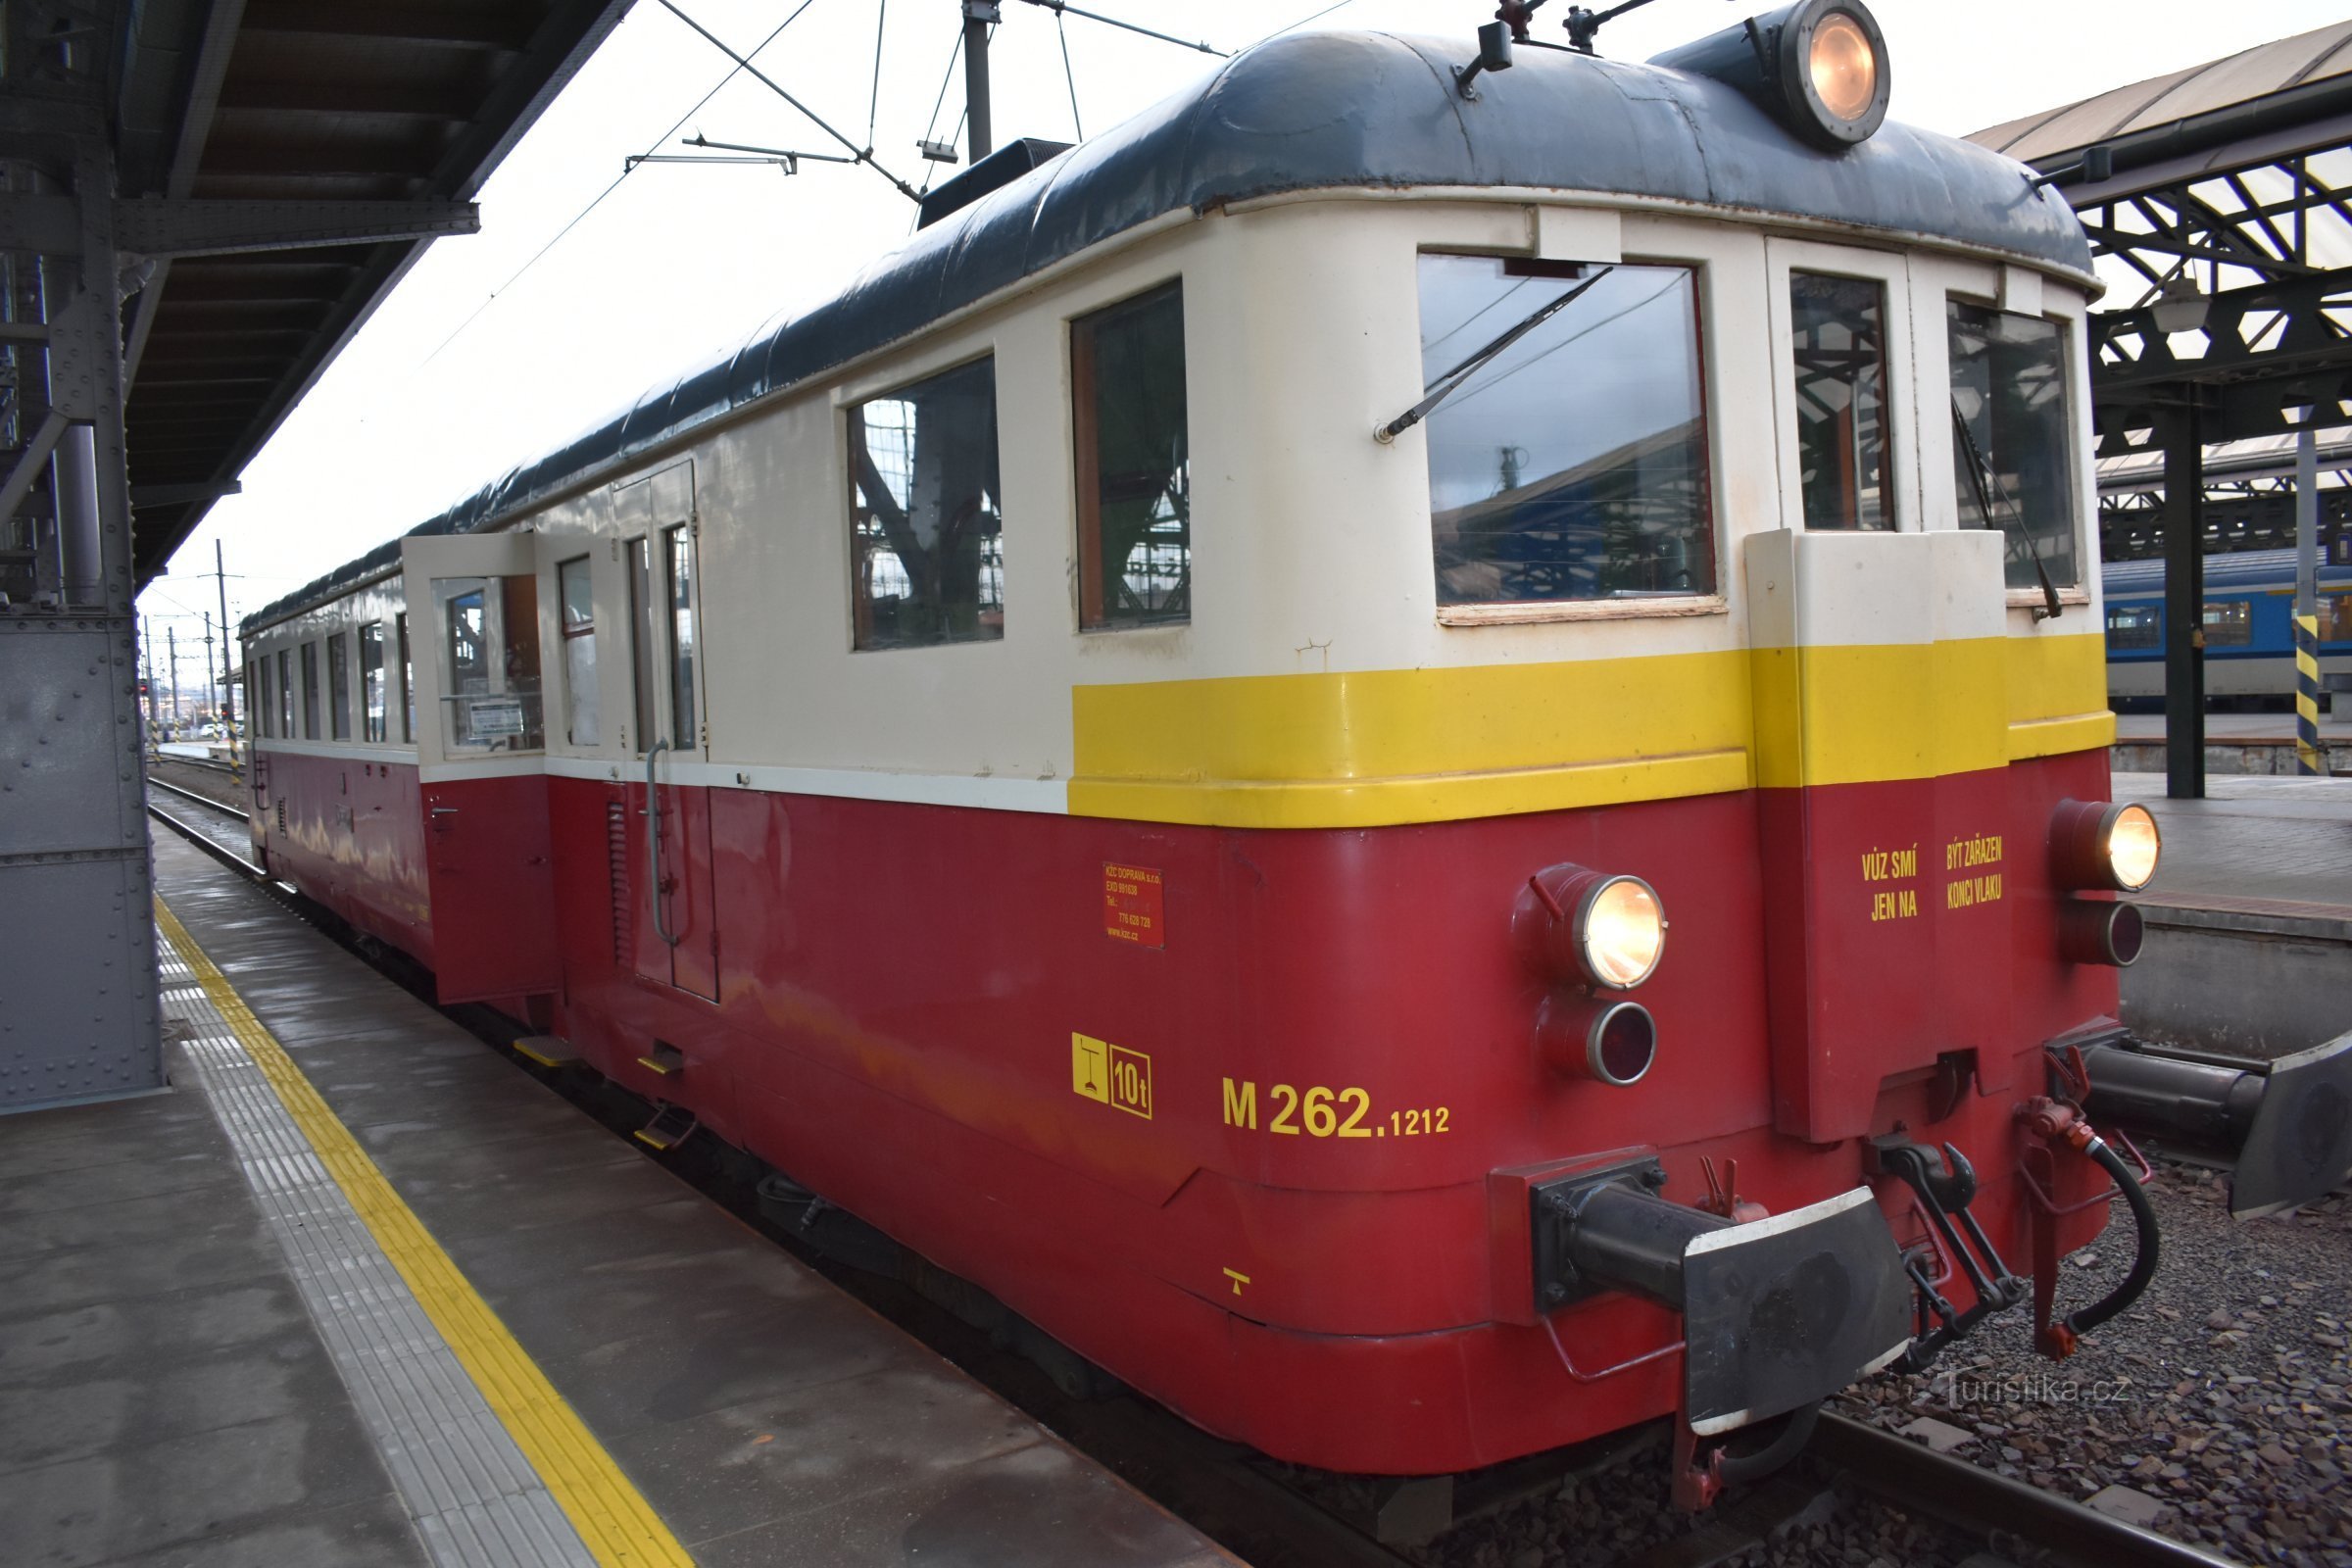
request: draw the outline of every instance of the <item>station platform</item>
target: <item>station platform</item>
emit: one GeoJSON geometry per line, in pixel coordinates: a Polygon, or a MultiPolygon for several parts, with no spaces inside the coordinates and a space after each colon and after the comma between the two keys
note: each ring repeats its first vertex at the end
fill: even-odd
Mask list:
{"type": "Polygon", "coordinates": [[[2139,961],[2123,972],[2123,1021],[2159,1042],[2236,1056],[2271,1059],[2352,1031],[2352,778],[2209,774],[2205,800],[2168,800],[2161,773],[2114,773],[2113,798],[2145,805],[2157,819],[2164,844],[2158,870],[2148,889],[2132,897],[2146,920],[2147,944],[2139,961]]]}
{"type": "Polygon", "coordinates": [[[479,1565],[956,1565],[959,1568],[1204,1568],[1237,1560],[670,1175],[505,1058],[194,849],[161,833],[155,847],[171,1090],[155,1096],[0,1119],[0,1557],[17,1568],[356,1568],[479,1565]]]}

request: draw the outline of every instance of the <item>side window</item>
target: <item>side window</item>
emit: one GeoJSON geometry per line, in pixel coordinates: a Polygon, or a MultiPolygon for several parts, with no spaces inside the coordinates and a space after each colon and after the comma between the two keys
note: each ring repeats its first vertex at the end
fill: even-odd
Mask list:
{"type": "Polygon", "coordinates": [[[536,576],[519,574],[509,576],[431,579],[431,590],[440,614],[439,647],[444,753],[539,751],[544,745],[541,706],[536,576]]]}
{"type": "Polygon", "coordinates": [[[300,645],[303,725],[303,738],[315,740],[319,736],[320,692],[318,662],[318,642],[311,641],[300,645]]]}
{"type": "Polygon", "coordinates": [[[851,487],[854,647],[861,650],[916,647],[1004,636],[1004,569],[993,358],[961,367],[851,408],[847,417],[851,487]]]}
{"type": "Polygon", "coordinates": [[[567,732],[570,743],[582,747],[600,745],[600,692],[598,683],[594,595],[590,558],[584,556],[558,564],[564,671],[567,732]]]}
{"type": "Polygon", "coordinates": [[[1171,284],[1071,323],[1081,627],[1091,629],[1177,623],[1190,619],[1189,454],[1181,284],[1171,284]]]}
{"type": "Polygon", "coordinates": [[[1714,593],[1716,572],[1694,269],[1660,265],[1566,265],[1486,257],[1424,255],[1419,264],[1422,362],[1436,579],[1441,607],[1497,603],[1586,602],[1714,593]]]}
{"type": "Polygon", "coordinates": [[[1876,281],[1801,271],[1790,272],[1791,341],[1804,526],[1819,529],[1890,529],[1894,526],[1886,335],[1886,309],[1884,285],[1876,281]]]}
{"type": "Polygon", "coordinates": [[[2056,322],[1952,299],[1947,307],[1956,494],[1963,527],[2001,529],[2007,537],[2005,576],[2009,588],[2032,588],[2037,585],[2036,557],[2054,586],[2078,583],[2079,499],[2072,469],[2064,336],[2056,322]]]}
{"type": "Polygon", "coordinates": [[[363,624],[359,631],[364,740],[381,744],[388,739],[383,626],[379,620],[363,624]]]}
{"type": "Polygon", "coordinates": [[[2150,604],[2110,604],[2106,611],[2107,643],[2111,652],[2154,650],[2162,646],[2160,605],[2150,604]]]}
{"type": "Polygon", "coordinates": [[[2201,608],[2205,647],[2209,648],[2249,646],[2251,641],[2251,601],[2240,599],[2228,601],[2206,601],[2201,608]]]}
{"type": "Polygon", "coordinates": [[[405,744],[414,744],[416,727],[415,690],[408,619],[406,612],[395,614],[395,621],[400,687],[400,706],[402,712],[401,740],[405,744]]]}
{"type": "Polygon", "coordinates": [[[292,679],[290,650],[280,649],[275,655],[277,705],[277,722],[272,733],[279,738],[295,738],[294,720],[296,702],[292,679]]]}
{"type": "Polygon", "coordinates": [[[326,640],[328,672],[329,723],[331,739],[349,740],[351,732],[351,706],[349,637],[338,630],[326,640]]]}
{"type": "Polygon", "coordinates": [[[673,748],[690,749],[698,747],[693,607],[693,564],[691,528],[682,524],[663,531],[664,596],[668,616],[668,646],[673,748]]]}
{"type": "Polygon", "coordinates": [[[627,540],[624,551],[624,567],[628,596],[628,616],[632,681],[633,750],[642,756],[659,737],[656,711],[655,658],[656,643],[652,602],[651,572],[647,539],[640,537],[627,540]]]}
{"type": "Polygon", "coordinates": [[[268,654],[256,652],[248,667],[249,681],[247,714],[248,729],[254,738],[264,738],[273,734],[274,720],[270,676],[271,666],[268,654]]]}
{"type": "Polygon", "coordinates": [[[2317,601],[2318,636],[2324,642],[2352,642],[2352,593],[2320,594],[2317,601]]]}

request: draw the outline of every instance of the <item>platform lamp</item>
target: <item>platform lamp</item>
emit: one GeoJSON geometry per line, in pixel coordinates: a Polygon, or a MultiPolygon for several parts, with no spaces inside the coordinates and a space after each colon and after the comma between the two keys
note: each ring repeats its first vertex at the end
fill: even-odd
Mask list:
{"type": "Polygon", "coordinates": [[[2194,279],[2184,272],[2177,272],[2162,283],[2151,316],[2158,330],[2168,334],[2195,331],[2204,325],[2211,301],[2198,287],[2194,279]]]}

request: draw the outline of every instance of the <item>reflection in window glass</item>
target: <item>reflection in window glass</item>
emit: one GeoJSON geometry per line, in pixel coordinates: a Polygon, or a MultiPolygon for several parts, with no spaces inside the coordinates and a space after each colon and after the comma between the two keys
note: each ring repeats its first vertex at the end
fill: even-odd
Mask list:
{"type": "Polygon", "coordinates": [[[2048,320],[1954,300],[1947,305],[1956,491],[1963,527],[2001,528],[2008,534],[2005,575],[2008,588],[2036,587],[2035,555],[2054,586],[2077,584],[2077,488],[2071,471],[2065,357],[2060,327],[2048,320]]]}
{"type": "Polygon", "coordinates": [[[582,557],[558,564],[564,662],[567,733],[570,744],[586,747],[600,744],[600,695],[597,671],[593,583],[590,559],[582,557]]]}
{"type": "Polygon", "coordinates": [[[544,743],[541,713],[535,575],[432,579],[431,588],[440,618],[438,642],[444,746],[446,754],[540,750],[544,743]]]}
{"type": "Polygon", "coordinates": [[[2251,638],[2251,602],[2244,600],[2206,601],[2201,609],[2206,648],[2249,646],[2251,638]]]}
{"type": "Polygon", "coordinates": [[[2107,644],[2111,652],[2119,652],[2156,649],[2161,647],[2161,611],[2157,604],[2108,605],[2106,612],[2107,644]]]}
{"type": "Polygon", "coordinates": [[[407,613],[403,612],[395,615],[397,650],[400,671],[403,744],[414,744],[416,728],[415,689],[407,613]]]}
{"type": "Polygon", "coordinates": [[[387,739],[387,712],[385,684],[383,628],[381,622],[369,622],[360,628],[360,664],[364,737],[368,742],[380,743],[387,739]]]}
{"type": "Polygon", "coordinates": [[[1876,281],[1794,271],[1790,275],[1793,368],[1804,525],[1824,529],[1892,529],[1885,289],[1876,281]]]}
{"type": "Polygon", "coordinates": [[[671,709],[674,746],[685,750],[699,747],[695,682],[695,646],[692,593],[693,573],[691,533],[687,525],[677,525],[664,531],[665,595],[669,615],[669,650],[671,665],[671,709]]]}
{"type": "Polygon", "coordinates": [[[318,674],[318,645],[316,641],[303,644],[300,651],[303,711],[303,736],[307,739],[318,739],[319,734],[320,688],[318,674]]]}
{"type": "Polygon", "coordinates": [[[1423,380],[1430,392],[1452,386],[1426,420],[1439,604],[1581,601],[1712,593],[1716,588],[1694,272],[1689,268],[1655,266],[1572,267],[1491,258],[1428,255],[1419,265],[1423,380]]]}
{"type": "Polygon", "coordinates": [[[327,639],[328,687],[330,713],[329,719],[331,738],[338,740],[349,740],[351,704],[349,650],[348,638],[340,631],[327,639]]]}
{"type": "Polygon", "coordinates": [[[1071,322],[1082,626],[1093,628],[1171,623],[1190,619],[1189,462],[1181,287],[1173,284],[1071,322]]]}
{"type": "Polygon", "coordinates": [[[254,737],[266,737],[273,734],[275,713],[271,677],[271,664],[267,655],[259,655],[249,666],[248,725],[254,737]]]}
{"type": "Polygon", "coordinates": [[[295,734],[295,714],[296,701],[292,678],[289,650],[281,649],[276,653],[276,685],[278,696],[277,722],[275,733],[279,738],[293,738],[295,734]]]}
{"type": "Polygon", "coordinates": [[[2317,603],[2319,639],[2324,642],[2339,642],[2352,641],[2352,593],[2320,594],[2317,603]]]}
{"type": "Polygon", "coordinates": [[[860,649],[901,648],[1002,637],[1004,622],[994,363],[984,359],[858,406],[848,413],[848,437],[852,485],[854,646],[860,649]]]}

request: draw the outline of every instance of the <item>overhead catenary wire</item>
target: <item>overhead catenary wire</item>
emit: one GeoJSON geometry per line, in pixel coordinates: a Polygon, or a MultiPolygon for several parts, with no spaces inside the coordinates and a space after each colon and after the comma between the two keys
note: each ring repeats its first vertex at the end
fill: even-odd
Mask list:
{"type": "Polygon", "coordinates": [[[1022,0],[1027,4],[1038,6],[1054,11],[1057,16],[1068,14],[1147,36],[1184,48],[1223,58],[1229,58],[1227,52],[1216,49],[1205,42],[1189,40],[1118,19],[1081,9],[1062,0],[1022,0]]]}
{"type": "MultiPolygon", "coordinates": [[[[429,364],[540,261],[582,222],[634,172],[638,162],[624,159],[624,169],[464,319],[419,364],[429,364]]],[[[654,141],[644,156],[658,154],[663,145],[746,68],[738,63],[654,141]]],[[[815,0],[804,0],[751,52],[754,57],[765,49],[812,5],[815,0]]]]}
{"type": "Polygon", "coordinates": [[[877,10],[877,26],[871,88],[869,98],[869,119],[866,142],[869,148],[873,145],[878,116],[879,81],[881,74],[884,49],[884,34],[887,18],[887,0],[880,0],[877,10]]]}
{"type": "Polygon", "coordinates": [[[1085,138],[1066,35],[1066,30],[1061,15],[1056,13],[1055,21],[1073,116],[1074,132],[1077,140],[1083,142],[1085,138]]]}
{"type": "Polygon", "coordinates": [[[872,169],[911,201],[920,202],[921,196],[914,188],[878,162],[873,156],[871,147],[859,147],[763,72],[752,64],[749,57],[739,54],[671,0],[659,0],[660,4],[712,45],[733,59],[742,70],[782,98],[854,155],[856,161],[872,169]]]}
{"type": "Polygon", "coordinates": [[[1274,30],[1253,41],[1249,47],[1252,47],[1319,20],[1354,2],[1352,0],[1334,0],[1334,3],[1326,5],[1321,9],[1274,30]]]}

